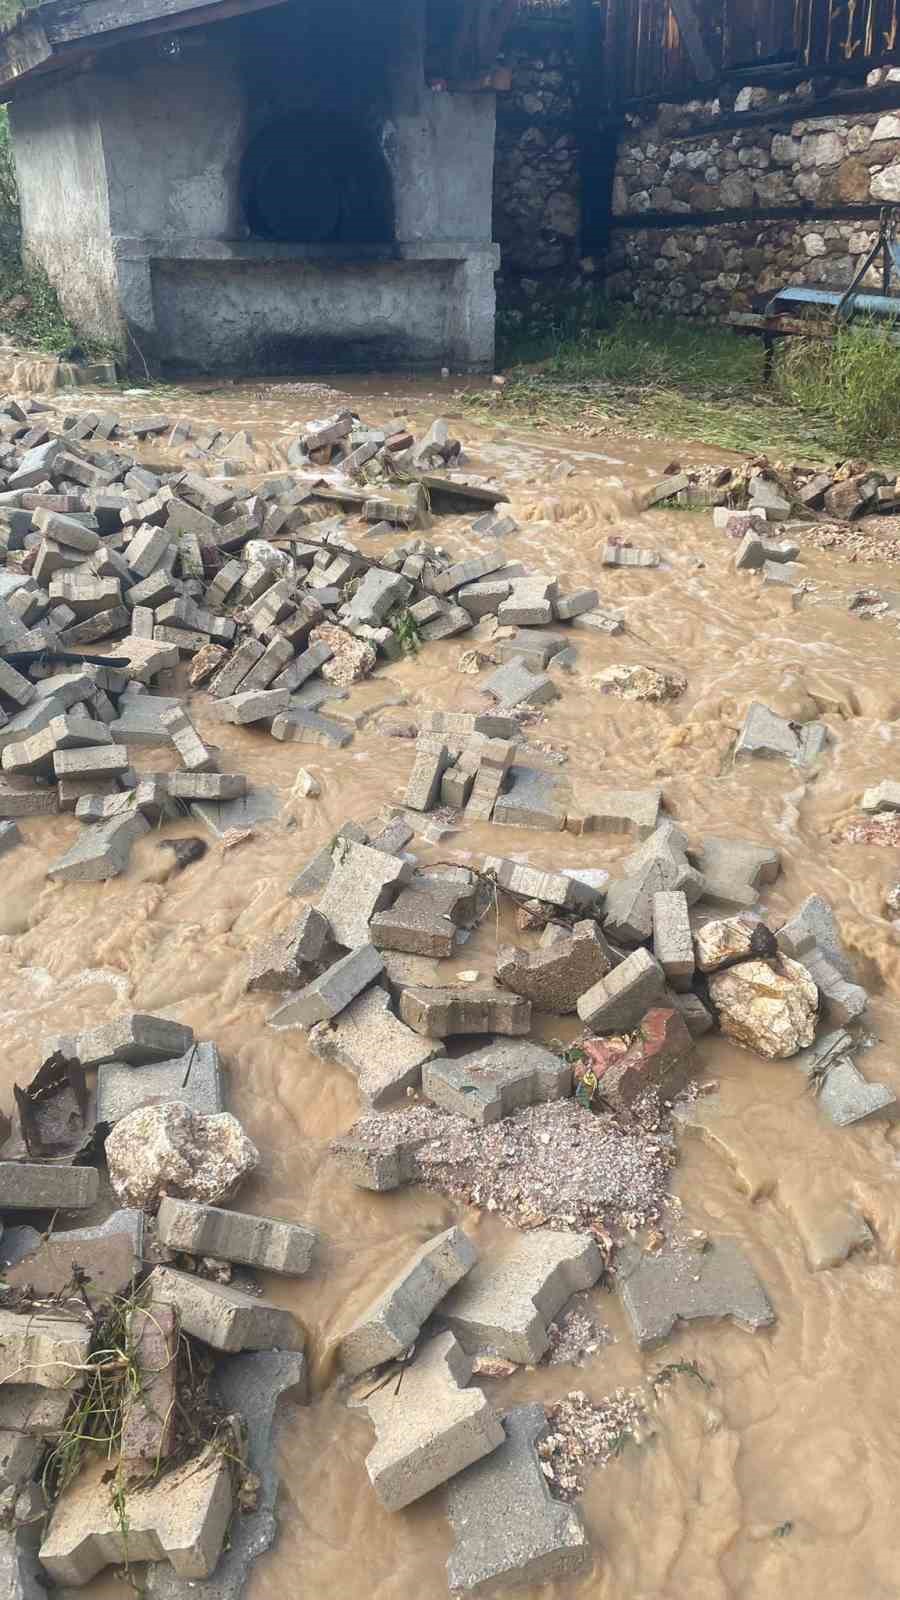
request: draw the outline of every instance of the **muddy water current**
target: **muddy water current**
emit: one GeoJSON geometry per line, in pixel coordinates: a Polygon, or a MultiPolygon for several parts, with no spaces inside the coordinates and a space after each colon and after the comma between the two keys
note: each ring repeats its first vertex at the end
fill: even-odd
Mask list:
{"type": "MultiPolygon", "coordinates": [[[[364,819],[401,798],[413,746],[384,730],[429,708],[475,709],[478,680],[455,670],[466,637],[434,645],[355,689],[343,708],[368,715],[341,752],[288,744],[213,721],[202,691],[190,703],[201,733],[223,748],[222,766],[280,791],[283,817],[225,856],[217,846],[180,876],[152,833],[136,847],[128,875],[101,885],[50,885],[44,869],[78,834],[71,817],[25,820],[26,847],[5,858],[1,922],[2,1103],[32,1074],[41,1039],[93,1025],[126,1008],[170,1014],[216,1042],[229,1068],[229,1104],[261,1151],[261,1169],[239,1199],[248,1209],[313,1225],[323,1237],[314,1272],[301,1281],[266,1279],[263,1291],[303,1319],[312,1357],[314,1402],[290,1412],[281,1437],[280,1541],[251,1574],[249,1600],[337,1600],[356,1592],[387,1600],[443,1600],[450,1540],[440,1490],[400,1515],[381,1510],[364,1473],[371,1428],[329,1384],[328,1343],[425,1238],[458,1220],[488,1242],[503,1225],[413,1187],[383,1197],[355,1189],[338,1174],[326,1147],[359,1113],[354,1077],[311,1056],[302,1033],[267,1029],[273,998],[243,994],[247,951],[297,912],[284,890],[301,865],[346,818],[364,819]],[[301,764],[320,780],[320,799],[298,799],[291,788],[301,764]]],[[[900,1593],[900,1409],[896,1363],[900,1236],[900,1132],[889,1119],[833,1128],[791,1062],[768,1063],[715,1037],[697,1046],[699,1079],[719,1085],[680,1144],[671,1205],[687,1225],[740,1240],[777,1310],[775,1327],[752,1336],[728,1324],[689,1327],[646,1356],[636,1350],[615,1297],[597,1288],[586,1300],[615,1337],[579,1367],[553,1366],[483,1383],[498,1407],[583,1390],[598,1399],[672,1361],[696,1361],[713,1387],[677,1382],[654,1417],[654,1436],[589,1477],[582,1508],[596,1559],[590,1577],[539,1593],[637,1600],[764,1600],[779,1592],[895,1600],[900,1593]],[[841,1260],[862,1217],[873,1245],[841,1260]]],[[[835,552],[803,551],[813,589],[794,610],[790,595],[733,571],[734,546],[704,514],[634,512],[634,491],[656,478],[673,453],[666,443],[541,433],[456,419],[473,469],[502,477],[521,530],[503,543],[508,558],[562,578],[566,589],[590,584],[626,615],[627,632],[615,639],[577,629],[578,661],[528,739],[564,756],[572,784],[662,785],[667,808],[694,840],[713,834],[777,846],[784,868],[766,903],[784,917],[811,891],[829,898],[871,997],[863,1071],[900,1089],[900,932],[883,913],[884,890],[900,877],[900,863],[890,850],[832,842],[866,785],[900,774],[900,654],[895,624],[860,620],[846,609],[855,588],[896,585],[896,567],[850,564],[835,552]],[[779,762],[731,763],[730,748],[750,699],[793,717],[822,716],[833,739],[814,778],[779,762]],[[631,704],[591,691],[591,673],[620,661],[683,671],[689,688],[672,706],[631,704]],[[598,548],[612,531],[664,552],[659,570],[601,569],[598,548]]],[[[397,414],[419,425],[454,408],[444,389],[337,379],[337,391],[282,387],[180,393],[165,409],[251,432],[264,448],[348,398],[375,424],[397,414]]],[[[422,859],[478,860],[486,852],[518,855],[544,867],[612,867],[630,846],[624,837],[496,829],[465,826],[436,845],[415,844],[422,859]]],[[[469,942],[454,967],[492,974],[493,923],[469,942]]],[[[431,536],[455,551],[475,553],[464,518],[443,518],[431,536]]],[[[171,752],[136,749],[135,765],[148,772],[175,765],[171,752]]],[[[130,1591],[110,1577],[80,1593],[115,1596],[130,1591]]],[[[161,407],[152,395],[122,401],[134,415],[161,407]]],[[[545,1032],[571,1038],[575,1029],[554,1019],[545,1032]]],[[[698,445],[681,459],[719,459],[698,445]]],[[[150,447],[146,461],[176,462],[150,447]]],[[[166,836],[199,830],[186,820],[166,836]]]]}

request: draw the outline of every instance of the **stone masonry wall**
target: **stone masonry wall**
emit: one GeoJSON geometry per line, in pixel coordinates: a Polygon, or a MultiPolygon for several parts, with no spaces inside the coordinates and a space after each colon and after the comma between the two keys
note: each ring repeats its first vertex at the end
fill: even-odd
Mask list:
{"type": "Polygon", "coordinates": [[[578,149],[575,127],[574,66],[572,47],[560,29],[549,39],[535,31],[533,38],[517,36],[504,55],[512,70],[512,91],[498,96],[494,183],[494,238],[501,246],[501,274],[507,278],[528,278],[575,268],[579,256],[580,216],[578,149]]]}
{"type": "MultiPolygon", "coordinates": [[[[653,226],[615,226],[606,267],[606,290],[610,299],[632,303],[649,312],[720,318],[726,311],[754,309],[784,283],[844,289],[877,236],[874,221],[828,214],[846,208],[900,201],[900,112],[855,112],[690,133],[690,124],[722,114],[718,101],[675,107],[660,106],[652,120],[634,121],[621,140],[614,183],[613,212],[618,220],[653,213],[653,226]],[[795,217],[754,217],[754,212],[795,207],[808,213],[795,217]],[[714,217],[717,211],[745,213],[740,221],[714,217]]],[[[739,94],[734,111],[756,110],[791,99],[761,88],[739,94]]],[[[900,78],[900,73],[880,69],[869,77],[872,88],[900,78]]],[[[867,282],[880,289],[880,272],[872,272],[867,282]]],[[[796,98],[811,92],[808,83],[791,92],[796,98]]]]}

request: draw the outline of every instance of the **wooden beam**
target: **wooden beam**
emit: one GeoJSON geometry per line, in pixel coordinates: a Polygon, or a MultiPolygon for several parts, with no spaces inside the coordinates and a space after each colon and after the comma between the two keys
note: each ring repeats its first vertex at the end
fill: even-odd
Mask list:
{"type": "MultiPolygon", "coordinates": [[[[115,32],[131,31],[146,24],[161,23],[175,31],[180,28],[197,24],[191,20],[193,14],[218,12],[220,8],[210,4],[210,0],[73,0],[65,0],[47,10],[45,25],[49,42],[56,46],[87,39],[93,39],[115,32]]],[[[239,12],[256,9],[252,4],[241,3],[235,8],[239,12]]]]}
{"type": "Polygon", "coordinates": [[[19,27],[0,40],[0,86],[12,83],[41,67],[52,57],[52,50],[43,28],[34,17],[26,17],[19,27]]]}
{"type": "Polygon", "coordinates": [[[677,22],[682,42],[698,80],[702,82],[709,82],[717,76],[717,70],[708,53],[702,37],[695,6],[694,0],[669,0],[669,4],[677,22]]]}

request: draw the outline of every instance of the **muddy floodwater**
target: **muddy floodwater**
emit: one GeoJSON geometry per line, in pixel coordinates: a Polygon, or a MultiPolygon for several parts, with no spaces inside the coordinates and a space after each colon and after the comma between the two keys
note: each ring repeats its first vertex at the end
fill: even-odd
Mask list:
{"type": "MultiPolygon", "coordinates": [[[[242,1208],[315,1226],[323,1239],[312,1274],[302,1280],[263,1279],[264,1293],[296,1313],[307,1329],[314,1387],[310,1407],[289,1410],[281,1436],[280,1540],[252,1571],[248,1600],[444,1599],[450,1538],[441,1489],[398,1515],[380,1508],[363,1467],[373,1432],[329,1383],[329,1343],[426,1238],[459,1219],[482,1242],[504,1226],[416,1187],[381,1196],[352,1188],[328,1156],[328,1142],[360,1113],[354,1076],[311,1055],[301,1031],[274,1032],[265,1023],[278,998],[243,993],[248,951],[297,913],[285,890],[303,863],[348,817],[362,820],[401,798],[414,746],[384,730],[429,708],[474,709],[478,679],[456,670],[467,636],[432,645],[353,689],[344,707],[364,719],[343,751],[288,744],[213,720],[202,690],[190,699],[200,733],[222,749],[221,767],[279,790],[283,817],[225,856],[217,845],[180,876],[153,832],[136,846],[127,876],[100,885],[49,884],[44,869],[79,833],[72,816],[22,821],[26,846],[4,858],[0,979],[3,1105],[33,1072],[42,1039],[87,1028],[126,1008],[167,1014],[216,1042],[229,1070],[228,1102],[261,1152],[261,1167],[239,1197],[242,1208]],[[300,765],[320,781],[318,800],[291,793],[300,765]]],[[[758,841],[781,851],[783,871],[764,903],[785,918],[813,891],[829,899],[871,1000],[864,1022],[872,1045],[856,1057],[866,1076],[900,1089],[900,929],[884,911],[884,893],[900,876],[896,852],[834,841],[865,786],[900,776],[900,636],[891,619],[861,620],[847,605],[858,588],[899,588],[897,568],[803,547],[810,589],[800,600],[733,569],[734,546],[705,513],[635,512],[633,497],[676,456],[687,464],[729,459],[705,448],[473,423],[441,385],[340,381],[124,398],[122,412],[159,410],[249,430],[264,448],[348,400],[373,424],[401,415],[420,427],[437,414],[453,416],[473,470],[501,477],[521,530],[503,542],[506,555],[573,588],[590,585],[626,616],[627,632],[614,638],[572,628],[579,655],[559,697],[527,731],[536,756],[562,754],[572,784],[661,785],[667,810],[688,833],[758,841]],[[814,777],[779,762],[731,763],[731,744],[753,698],[788,716],[823,718],[833,742],[814,777]],[[621,661],[683,672],[688,691],[672,705],[630,704],[590,689],[591,674],[621,661]],[[663,553],[657,570],[601,569],[598,549],[612,531],[663,553]]],[[[496,1406],[635,1387],[666,1362],[695,1361],[710,1384],[674,1382],[653,1417],[653,1435],[589,1477],[581,1504],[595,1559],[589,1577],[520,1593],[622,1600],[766,1600],[777,1594],[895,1600],[900,1592],[900,1403],[896,1364],[900,1241],[900,1128],[888,1117],[840,1130],[827,1121],[794,1064],[765,1061],[713,1035],[696,1046],[696,1077],[719,1088],[701,1101],[703,1130],[681,1134],[672,1191],[679,1221],[741,1242],[777,1312],[774,1327],[753,1335],[727,1324],[688,1327],[647,1355],[637,1351],[616,1297],[597,1287],[584,1300],[614,1337],[580,1366],[544,1367],[482,1382],[496,1406]],[[865,1219],[872,1246],[845,1254],[865,1219]]],[[[625,838],[479,826],[413,846],[423,861],[514,855],[546,867],[611,867],[633,844],[625,838]]],[[[491,918],[464,948],[454,970],[476,969],[490,982],[495,929],[491,918]]],[[[464,518],[441,518],[429,536],[456,552],[476,551],[464,518]]],[[[140,771],[174,767],[174,751],[133,749],[140,771]]],[[[109,1577],[79,1592],[87,1596],[130,1594],[127,1583],[109,1577]]],[[[574,1038],[576,1019],[549,1019],[545,1035],[574,1038]]],[[[400,540],[372,540],[350,522],[348,532],[373,554],[400,540]]],[[[171,468],[178,459],[149,446],[142,458],[171,468]]],[[[166,827],[166,837],[202,831],[188,821],[166,827]]]]}

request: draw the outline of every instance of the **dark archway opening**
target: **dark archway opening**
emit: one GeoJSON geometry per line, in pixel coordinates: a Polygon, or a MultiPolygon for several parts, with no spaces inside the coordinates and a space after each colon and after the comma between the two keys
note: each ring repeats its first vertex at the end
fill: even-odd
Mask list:
{"type": "Polygon", "coordinates": [[[261,129],[248,146],[243,159],[241,181],[244,217],[254,237],[285,242],[326,243],[374,243],[391,241],[395,235],[391,175],[373,127],[351,122],[336,109],[334,116],[314,117],[302,112],[283,116],[261,129]]]}

